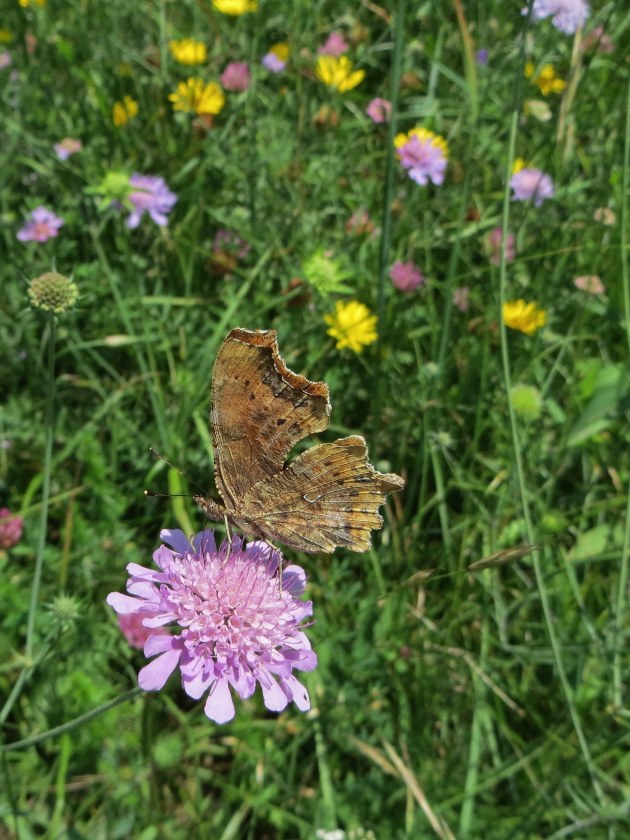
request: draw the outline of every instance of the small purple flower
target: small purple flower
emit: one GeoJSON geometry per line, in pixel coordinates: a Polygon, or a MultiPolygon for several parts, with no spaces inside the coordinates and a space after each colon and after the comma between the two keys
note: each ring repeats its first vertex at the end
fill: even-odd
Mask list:
{"type": "Polygon", "coordinates": [[[237,233],[231,230],[224,228],[220,228],[215,234],[212,245],[212,249],[213,253],[228,253],[241,260],[248,255],[251,249],[251,245],[237,233]]]}
{"type": "Polygon", "coordinates": [[[226,90],[240,92],[247,90],[249,86],[251,77],[249,68],[247,62],[229,62],[220,77],[221,86],[226,90]]]}
{"type": "MultiPolygon", "coordinates": [[[[575,33],[577,29],[583,26],[589,16],[589,7],[585,0],[534,0],[532,12],[533,19],[537,21],[551,16],[553,25],[561,32],[568,35],[575,33]]],[[[527,9],[523,9],[523,14],[527,14],[527,9]]]]}
{"type": "Polygon", "coordinates": [[[513,175],[510,181],[510,185],[514,192],[512,200],[517,201],[533,200],[534,206],[538,207],[542,204],[544,200],[554,196],[554,189],[553,182],[550,176],[538,169],[525,167],[521,169],[513,175]]]}
{"type": "Polygon", "coordinates": [[[475,59],[478,65],[483,66],[487,65],[489,56],[488,50],[484,48],[480,48],[482,49],[477,50],[475,54],[475,59]]]}
{"type": "Polygon", "coordinates": [[[348,45],[341,33],[333,31],[329,35],[325,43],[317,49],[318,54],[323,55],[339,56],[348,51],[348,45]]]}
{"type": "Polygon", "coordinates": [[[384,99],[380,97],[376,97],[370,101],[366,109],[367,115],[371,118],[374,123],[379,124],[389,122],[391,116],[392,104],[389,100],[384,99]]]}
{"type": "Polygon", "coordinates": [[[270,51],[263,58],[261,62],[264,67],[271,72],[276,73],[281,73],[285,69],[287,62],[283,60],[270,51]]]}
{"type": "Polygon", "coordinates": [[[309,671],[316,667],[317,659],[303,630],[302,621],[312,615],[312,602],[297,599],[304,591],[306,577],[300,566],[290,565],[280,572],[281,553],[260,540],[247,544],[238,537],[217,549],[213,533],[209,530],[199,533],[189,542],[181,530],[162,530],[161,537],[171,548],[163,545],[154,552],[153,558],[159,572],[131,562],[127,567],[130,577],[127,583],[128,595],[111,592],[106,601],[120,614],[142,613],[145,628],[161,628],[170,624],[172,635],[150,635],[143,649],[146,657],[159,655],[139,672],[138,679],[141,689],[160,690],[174,670],[179,667],[184,691],[195,700],[207,693],[204,711],[208,717],[218,723],[230,721],[236,714],[230,687],[243,699],[250,698],[259,682],[265,706],[272,711],[281,711],[293,700],[301,711],[310,709],[310,699],[305,688],[292,673],[294,669],[309,671]]]}
{"type": "MultiPolygon", "coordinates": [[[[485,243],[490,263],[496,266],[500,265],[502,241],[502,227],[496,227],[488,233],[485,243]]],[[[505,248],[505,258],[507,263],[513,262],[516,254],[515,245],[515,235],[509,232],[507,234],[505,248]]]]}
{"type": "Polygon", "coordinates": [[[64,220],[43,206],[39,206],[31,212],[30,219],[17,233],[17,239],[24,242],[29,241],[33,241],[42,243],[51,238],[57,237],[59,229],[64,224],[64,220]]]}
{"type": "Polygon", "coordinates": [[[396,261],[392,266],[390,270],[389,275],[395,287],[402,291],[411,292],[417,288],[425,284],[425,279],[416,265],[411,262],[396,261]]]}
{"type": "Polygon", "coordinates": [[[60,143],[54,144],[53,148],[59,160],[65,161],[73,154],[79,152],[82,148],[82,144],[80,140],[69,138],[64,138],[60,143]]]}
{"type": "Polygon", "coordinates": [[[0,549],[8,549],[14,546],[21,538],[23,527],[23,520],[21,516],[12,515],[8,508],[0,508],[0,549]]]}
{"type": "Polygon", "coordinates": [[[435,186],[443,183],[447,166],[447,159],[442,148],[429,137],[419,137],[414,133],[406,142],[397,149],[401,164],[408,172],[409,177],[420,185],[426,185],[430,179],[435,186]]]}
{"type": "Polygon", "coordinates": [[[133,230],[138,226],[144,211],[148,212],[153,221],[160,226],[165,226],[168,222],[167,216],[177,201],[177,196],[169,190],[164,179],[159,177],[134,173],[129,180],[129,184],[134,190],[129,194],[128,199],[134,207],[127,220],[127,226],[133,230]]]}

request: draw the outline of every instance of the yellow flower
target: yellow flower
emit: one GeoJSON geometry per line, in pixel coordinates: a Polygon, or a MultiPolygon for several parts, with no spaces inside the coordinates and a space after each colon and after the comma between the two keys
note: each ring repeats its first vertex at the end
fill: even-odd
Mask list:
{"type": "Polygon", "coordinates": [[[512,168],[512,174],[515,174],[521,171],[522,169],[530,167],[530,163],[521,157],[520,157],[515,159],[512,168]]]}
{"type": "Polygon", "coordinates": [[[535,65],[530,62],[526,62],[524,70],[525,76],[531,79],[533,83],[539,88],[543,95],[547,96],[551,93],[560,93],[565,89],[566,85],[565,81],[556,76],[555,70],[553,64],[545,64],[536,75],[535,72],[535,65]]]}
{"type": "Polygon", "coordinates": [[[444,158],[448,158],[449,149],[446,139],[436,134],[430,130],[418,126],[405,133],[403,132],[396,135],[394,139],[394,144],[397,149],[404,145],[415,135],[421,141],[425,141],[430,140],[432,145],[440,149],[443,154],[444,158]]]}
{"type": "Polygon", "coordinates": [[[206,45],[202,42],[189,38],[180,40],[171,40],[169,43],[169,49],[174,59],[182,64],[188,65],[192,65],[204,63],[207,59],[207,52],[206,45]]]}
{"type": "Polygon", "coordinates": [[[362,303],[358,301],[337,301],[335,313],[325,315],[324,320],[330,326],[326,333],[336,340],[336,349],[348,348],[358,353],[362,351],[363,347],[371,344],[378,339],[377,328],[377,317],[362,303]]]}
{"type": "Polygon", "coordinates": [[[327,55],[320,55],[317,59],[315,67],[315,72],[318,78],[327,85],[338,90],[341,93],[351,90],[361,83],[365,75],[365,70],[352,70],[352,63],[348,57],[344,55],[338,57],[327,55]]]}
{"type": "Polygon", "coordinates": [[[125,126],[128,122],[136,116],[138,112],[138,103],[131,96],[125,96],[122,101],[114,102],[112,117],[114,126],[119,127],[125,126]]]}
{"type": "Polygon", "coordinates": [[[10,30],[4,27],[0,28],[0,43],[7,44],[13,40],[13,36],[10,30]]]}
{"type": "Polygon", "coordinates": [[[175,92],[169,95],[169,99],[172,103],[175,111],[193,112],[197,114],[218,114],[224,106],[225,98],[221,86],[214,82],[206,83],[201,79],[192,77],[183,82],[179,83],[175,92]]]}
{"type": "Polygon", "coordinates": [[[248,12],[256,11],[258,5],[257,0],[212,0],[213,7],[218,11],[224,14],[235,16],[239,16],[248,12]]]}
{"type": "Polygon", "coordinates": [[[19,5],[24,8],[27,8],[32,5],[35,5],[42,8],[46,5],[47,0],[19,0],[19,5]]]}
{"type": "Polygon", "coordinates": [[[512,329],[520,331],[528,335],[534,334],[536,330],[545,325],[546,321],[546,312],[533,302],[527,303],[524,299],[520,299],[513,301],[506,301],[503,306],[503,320],[506,326],[512,329]]]}
{"type": "Polygon", "coordinates": [[[279,60],[286,63],[288,60],[290,52],[290,47],[288,43],[284,42],[280,42],[273,45],[269,48],[269,52],[276,56],[279,60]]]}

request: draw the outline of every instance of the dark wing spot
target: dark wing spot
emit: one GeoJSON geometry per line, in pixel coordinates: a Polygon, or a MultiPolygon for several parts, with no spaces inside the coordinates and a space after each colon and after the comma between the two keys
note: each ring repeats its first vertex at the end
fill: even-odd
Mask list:
{"type": "Polygon", "coordinates": [[[256,399],[256,397],[254,393],[250,393],[250,394],[249,398],[251,402],[252,401],[256,399]]]}
{"type": "Polygon", "coordinates": [[[286,423],[286,419],[284,418],[278,418],[276,422],[277,427],[278,426],[281,426],[285,424],[286,423]]]}

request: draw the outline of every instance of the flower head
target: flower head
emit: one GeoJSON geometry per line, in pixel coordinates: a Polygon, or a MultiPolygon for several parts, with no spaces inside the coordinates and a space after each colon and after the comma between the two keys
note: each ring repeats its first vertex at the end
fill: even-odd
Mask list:
{"type": "Polygon", "coordinates": [[[530,335],[534,334],[539,328],[544,326],[546,322],[546,312],[542,309],[534,302],[527,302],[522,299],[511,301],[506,301],[503,305],[503,320],[506,326],[510,328],[524,333],[530,335]]]}
{"type": "Polygon", "coordinates": [[[222,228],[216,231],[212,244],[212,255],[208,263],[209,268],[219,275],[226,275],[236,268],[240,260],[243,260],[249,253],[251,249],[251,245],[236,232],[225,228],[222,228]]]}
{"type": "Polygon", "coordinates": [[[542,397],[541,393],[537,388],[523,384],[516,384],[510,390],[510,396],[516,414],[525,421],[530,422],[536,420],[540,417],[542,410],[542,397]]]}
{"type": "Polygon", "coordinates": [[[544,96],[554,93],[561,93],[566,87],[566,82],[562,79],[556,76],[555,69],[552,63],[546,64],[536,73],[535,66],[532,62],[526,62],[524,69],[524,73],[526,77],[531,79],[533,83],[538,87],[544,96]]]}
{"type": "Polygon", "coordinates": [[[9,549],[19,542],[22,534],[23,526],[23,521],[22,517],[12,514],[8,508],[4,507],[0,509],[0,549],[9,549]]]}
{"type": "Polygon", "coordinates": [[[133,229],[138,226],[144,211],[148,212],[153,221],[160,226],[165,226],[168,222],[167,216],[177,201],[177,196],[170,191],[163,178],[135,173],[129,178],[129,184],[132,190],[127,197],[133,208],[127,220],[127,226],[133,229]]]}
{"type": "Polygon", "coordinates": [[[115,127],[123,127],[138,114],[138,102],[129,96],[125,96],[122,101],[115,102],[112,113],[112,120],[115,127]]]}
{"type": "Polygon", "coordinates": [[[366,109],[367,114],[373,122],[377,124],[389,122],[391,116],[392,104],[389,100],[384,99],[380,97],[376,97],[370,101],[366,109]]]}
{"type": "MultiPolygon", "coordinates": [[[[589,14],[589,7],[585,0],[534,0],[532,14],[533,20],[537,21],[551,16],[553,25],[564,34],[574,34],[576,30],[584,25],[589,14]]],[[[527,14],[527,9],[523,9],[523,14],[527,14]]]]}
{"type": "Polygon", "coordinates": [[[4,69],[8,67],[12,64],[11,54],[5,50],[0,50],[0,70],[4,69]]]}
{"type": "Polygon", "coordinates": [[[246,544],[237,537],[217,549],[213,533],[209,530],[198,534],[189,542],[182,531],[163,530],[160,535],[166,544],[154,551],[153,559],[159,571],[129,563],[128,595],[112,592],[106,600],[120,615],[140,614],[147,629],[170,627],[170,635],[150,635],[143,648],[146,657],[159,655],[139,672],[139,686],[145,690],[161,690],[173,671],[179,667],[183,689],[195,700],[207,693],[204,713],[213,720],[221,724],[234,718],[235,710],[230,687],[243,699],[250,697],[260,683],[266,708],[281,712],[292,699],[302,712],[310,708],[308,692],[292,673],[294,669],[309,671],[316,667],[317,659],[302,628],[302,622],[312,614],[312,603],[298,599],[304,590],[306,578],[301,567],[290,565],[279,572],[281,553],[262,541],[246,544]]]}
{"type": "Polygon", "coordinates": [[[554,186],[551,177],[547,174],[536,168],[528,167],[519,168],[515,165],[515,170],[510,181],[510,185],[514,192],[512,200],[516,201],[533,200],[534,206],[539,207],[545,200],[554,196],[554,186]]]}
{"type": "Polygon", "coordinates": [[[371,344],[378,339],[377,326],[377,317],[361,302],[354,300],[349,302],[337,301],[334,314],[324,314],[324,320],[330,326],[326,333],[336,340],[336,349],[342,349],[348,348],[358,353],[362,351],[363,347],[371,344]]]}
{"type": "Polygon", "coordinates": [[[326,85],[343,93],[351,90],[358,86],[363,80],[365,76],[365,70],[352,70],[353,64],[348,57],[344,55],[337,57],[330,55],[320,55],[317,59],[315,67],[315,72],[318,78],[326,85]]]}
{"type": "Polygon", "coordinates": [[[574,280],[574,285],[580,290],[595,295],[603,295],[606,291],[600,277],[596,275],[577,276],[574,280]]]}
{"type": "Polygon", "coordinates": [[[30,281],[28,292],[29,297],[33,306],[44,311],[49,311],[60,314],[73,307],[79,296],[78,288],[72,280],[55,272],[48,272],[30,281]]]}
{"type": "Polygon", "coordinates": [[[150,628],[145,626],[143,622],[145,618],[151,618],[159,615],[157,608],[154,612],[148,610],[144,612],[135,612],[118,615],[118,624],[129,645],[135,649],[143,650],[148,638],[153,635],[161,636],[170,635],[168,630],[164,627],[156,627],[150,628]]]}
{"type": "Polygon", "coordinates": [[[258,6],[257,0],[212,0],[213,7],[218,11],[224,14],[234,16],[239,16],[249,12],[256,11],[258,6]]]}
{"type": "Polygon", "coordinates": [[[305,261],[303,267],[304,279],[319,292],[324,295],[352,291],[345,281],[351,276],[351,272],[343,265],[342,261],[334,257],[332,252],[320,248],[311,254],[305,261]]]}
{"type": "Polygon", "coordinates": [[[19,5],[24,8],[30,7],[31,5],[36,6],[41,8],[45,7],[47,0],[19,0],[19,5]]]}
{"type": "Polygon", "coordinates": [[[354,212],[347,221],[345,225],[345,233],[354,237],[369,236],[373,237],[377,235],[375,224],[371,219],[367,210],[362,208],[354,212]]]}
{"type": "Polygon", "coordinates": [[[390,270],[389,275],[395,287],[402,291],[411,292],[426,282],[418,267],[412,262],[395,261],[390,270]]]}
{"type": "Polygon", "coordinates": [[[406,134],[402,132],[395,137],[394,142],[401,165],[406,169],[410,178],[420,185],[426,185],[430,179],[434,185],[439,185],[443,182],[448,158],[448,145],[445,139],[431,131],[420,127],[416,127],[406,134]]]}
{"type": "MultiPolygon", "coordinates": [[[[503,232],[501,227],[494,227],[488,234],[485,240],[485,245],[489,258],[490,263],[496,266],[500,264],[502,244],[503,242],[503,232]]],[[[513,262],[516,254],[515,245],[516,240],[514,234],[508,232],[506,237],[505,248],[505,258],[507,263],[513,262]]]]}
{"type": "Polygon", "coordinates": [[[17,236],[18,240],[25,241],[46,242],[48,239],[57,237],[59,229],[64,223],[63,218],[56,216],[53,212],[42,206],[39,206],[31,212],[29,221],[18,231],[17,236]]]}
{"type": "Polygon", "coordinates": [[[290,52],[289,44],[285,42],[281,42],[273,45],[261,60],[261,64],[268,70],[274,73],[281,73],[285,68],[287,64],[290,52]]]}
{"type": "Polygon", "coordinates": [[[478,65],[483,66],[487,65],[489,57],[489,53],[488,49],[484,48],[479,48],[475,53],[475,59],[478,65]]]}
{"type": "Polygon", "coordinates": [[[190,38],[186,38],[181,40],[171,40],[169,43],[169,49],[174,59],[178,62],[185,65],[195,65],[203,63],[207,60],[207,49],[204,43],[190,38]]]}
{"type": "Polygon", "coordinates": [[[220,77],[220,82],[224,89],[231,91],[245,91],[249,87],[250,81],[250,71],[247,62],[229,62],[220,77]]]}
{"type": "Polygon", "coordinates": [[[348,45],[341,33],[334,31],[329,34],[329,35],[325,43],[319,47],[317,51],[319,55],[328,55],[337,57],[348,51],[348,45]]]}
{"type": "Polygon", "coordinates": [[[463,287],[459,287],[454,290],[453,297],[453,304],[463,313],[469,309],[470,301],[469,302],[470,294],[470,288],[465,286],[463,287]]]}
{"type": "Polygon", "coordinates": [[[225,97],[220,86],[216,82],[205,83],[202,79],[190,77],[185,81],[178,83],[177,89],[167,97],[173,104],[173,110],[199,114],[218,114],[223,108],[225,101],[225,97]]]}
{"type": "Polygon", "coordinates": [[[72,155],[82,150],[82,144],[80,140],[69,138],[64,138],[63,140],[53,146],[53,148],[59,160],[65,161],[72,155]]]}

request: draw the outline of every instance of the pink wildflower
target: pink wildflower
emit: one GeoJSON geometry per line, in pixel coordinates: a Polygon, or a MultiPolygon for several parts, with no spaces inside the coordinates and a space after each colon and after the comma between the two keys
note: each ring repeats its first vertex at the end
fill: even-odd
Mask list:
{"type": "Polygon", "coordinates": [[[390,270],[389,275],[395,287],[402,291],[411,292],[417,288],[425,284],[425,279],[416,265],[411,262],[396,261],[392,266],[390,270]]]}
{"type": "Polygon", "coordinates": [[[389,122],[391,116],[392,106],[390,101],[380,97],[376,97],[370,101],[366,109],[366,113],[374,123],[379,124],[389,122]]]}
{"type": "MultiPolygon", "coordinates": [[[[497,266],[500,265],[502,241],[502,227],[496,227],[488,233],[485,241],[486,249],[488,253],[490,263],[497,266]]],[[[508,231],[505,246],[505,258],[507,263],[513,262],[516,254],[515,245],[515,235],[508,231]]]]}
{"type": "Polygon", "coordinates": [[[0,549],[9,549],[19,542],[23,529],[23,520],[21,516],[12,515],[8,508],[0,508],[0,549]]]}
{"type": "Polygon", "coordinates": [[[31,241],[43,243],[49,239],[57,237],[59,229],[64,223],[63,218],[56,216],[53,212],[42,206],[39,206],[31,212],[30,219],[17,233],[17,239],[24,242],[31,241]]]}
{"type": "Polygon", "coordinates": [[[246,90],[249,86],[251,77],[249,68],[247,62],[229,62],[220,77],[220,81],[223,88],[230,91],[236,91],[241,92],[246,90]]]}
{"type": "Polygon", "coordinates": [[[348,44],[340,33],[333,31],[329,35],[325,43],[319,47],[317,53],[323,55],[339,56],[348,51],[348,44]]]}
{"type": "Polygon", "coordinates": [[[588,275],[586,276],[579,276],[574,279],[574,284],[579,290],[596,295],[601,295],[605,293],[605,287],[598,275],[588,275]]]}

